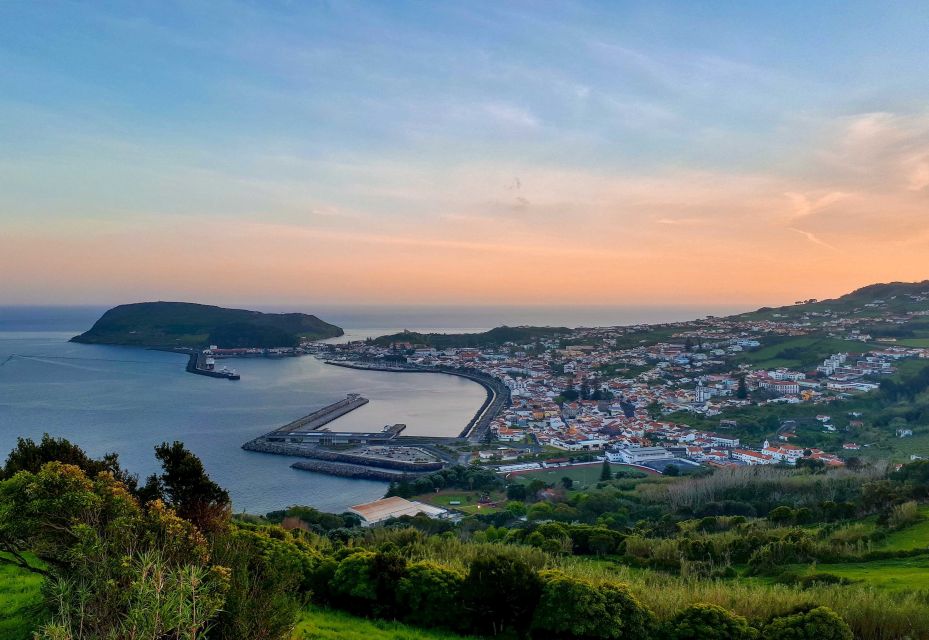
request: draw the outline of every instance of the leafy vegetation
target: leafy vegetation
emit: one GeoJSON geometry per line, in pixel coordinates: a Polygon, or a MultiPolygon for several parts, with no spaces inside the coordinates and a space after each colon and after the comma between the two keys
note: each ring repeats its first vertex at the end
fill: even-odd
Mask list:
{"type": "Polygon", "coordinates": [[[929,637],[929,588],[924,579],[929,541],[923,541],[929,486],[929,462],[917,462],[892,472],[873,464],[853,470],[766,468],[719,470],[710,475],[673,478],[610,477],[577,489],[536,478],[504,487],[480,468],[457,468],[428,480],[464,492],[488,490],[510,499],[496,513],[468,516],[459,524],[419,517],[401,519],[373,529],[360,528],[355,519],[298,506],[263,517],[231,517],[226,493],[207,477],[199,460],[177,442],[157,447],[163,471],[139,486],[116,479],[129,476],[114,461],[92,460],[68,442],[49,440],[39,444],[23,440],[8,460],[0,487],[0,568],[14,580],[0,591],[0,603],[15,614],[3,623],[11,638],[83,639],[112,637],[205,638],[451,638],[460,633],[537,639],[780,638],[806,637],[884,639],[929,637]],[[73,463],[45,459],[60,454],[73,463]]]}

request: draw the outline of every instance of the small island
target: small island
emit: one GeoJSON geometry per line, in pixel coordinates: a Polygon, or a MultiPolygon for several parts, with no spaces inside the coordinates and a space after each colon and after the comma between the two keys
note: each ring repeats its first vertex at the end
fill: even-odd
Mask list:
{"type": "Polygon", "coordinates": [[[194,348],[216,345],[222,348],[266,348],[295,347],[303,342],[341,336],[344,332],[341,328],[311,315],[300,313],[270,313],[183,302],[163,302],[159,301],[120,305],[109,310],[86,332],[72,338],[71,342],[165,348],[194,348]]]}

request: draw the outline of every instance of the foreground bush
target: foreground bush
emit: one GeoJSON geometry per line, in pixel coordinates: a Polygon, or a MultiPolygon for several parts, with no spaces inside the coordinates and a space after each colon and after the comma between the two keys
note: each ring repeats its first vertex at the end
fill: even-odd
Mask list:
{"type": "Polygon", "coordinates": [[[533,636],[540,638],[588,639],[633,639],[647,637],[651,623],[651,614],[623,586],[608,584],[597,586],[590,582],[577,579],[555,571],[548,571],[541,575],[544,585],[532,624],[533,636]]]}
{"type": "Polygon", "coordinates": [[[269,530],[280,535],[274,538],[268,530],[252,530],[236,528],[214,538],[213,544],[214,561],[230,568],[230,585],[223,606],[209,632],[209,637],[221,640],[238,640],[246,637],[252,640],[272,640],[288,637],[293,628],[298,613],[308,600],[308,590],[313,572],[320,559],[319,554],[291,539],[288,533],[279,529],[269,530]]]}
{"type": "Polygon", "coordinates": [[[496,635],[509,630],[520,634],[525,633],[529,628],[542,591],[542,585],[538,574],[524,560],[502,552],[485,552],[472,561],[462,589],[465,606],[472,617],[478,632],[496,635]]]}
{"type": "Polygon", "coordinates": [[[820,606],[813,608],[804,608],[790,614],[777,617],[763,627],[762,633],[764,640],[853,640],[853,635],[849,627],[844,620],[829,608],[820,606]]]}
{"type": "Polygon", "coordinates": [[[397,584],[397,597],[399,608],[405,612],[404,619],[408,623],[426,627],[436,627],[463,628],[465,613],[462,606],[461,595],[465,577],[463,573],[442,566],[432,562],[417,562],[409,566],[407,573],[397,584]]]}
{"type": "Polygon", "coordinates": [[[664,636],[669,640],[750,640],[757,637],[757,631],[749,626],[745,618],[716,605],[699,603],[690,606],[677,614],[665,625],[664,636]]]}

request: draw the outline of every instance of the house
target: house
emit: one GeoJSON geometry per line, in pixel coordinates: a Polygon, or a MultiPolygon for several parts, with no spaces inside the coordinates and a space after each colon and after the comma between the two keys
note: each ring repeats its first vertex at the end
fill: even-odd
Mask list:
{"type": "Polygon", "coordinates": [[[859,450],[861,447],[857,444],[853,442],[849,442],[842,445],[844,450],[859,450]]]}
{"type": "Polygon", "coordinates": [[[618,449],[615,451],[607,451],[606,456],[609,461],[630,464],[641,464],[661,460],[669,460],[674,458],[666,449],[659,447],[627,447],[618,449]]]}
{"type": "Polygon", "coordinates": [[[775,462],[772,456],[767,454],[761,453],[755,451],[740,449],[736,449],[731,452],[731,457],[748,465],[763,465],[772,464],[775,462]]]}
{"type": "Polygon", "coordinates": [[[913,434],[913,430],[905,428],[901,428],[896,430],[896,436],[900,438],[911,437],[913,434]]]}
{"type": "Polygon", "coordinates": [[[772,445],[766,440],[763,446],[762,453],[769,455],[777,462],[784,462],[788,464],[796,464],[797,460],[803,457],[804,449],[795,445],[785,444],[778,444],[772,445]]]}

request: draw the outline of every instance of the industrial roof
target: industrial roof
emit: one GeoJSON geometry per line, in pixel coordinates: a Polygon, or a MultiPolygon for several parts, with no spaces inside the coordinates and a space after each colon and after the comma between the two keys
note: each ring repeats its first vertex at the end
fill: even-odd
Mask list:
{"type": "Polygon", "coordinates": [[[348,510],[361,516],[367,523],[372,524],[393,518],[404,516],[413,516],[423,513],[431,517],[438,517],[446,513],[444,509],[394,496],[363,504],[353,506],[348,510]]]}

